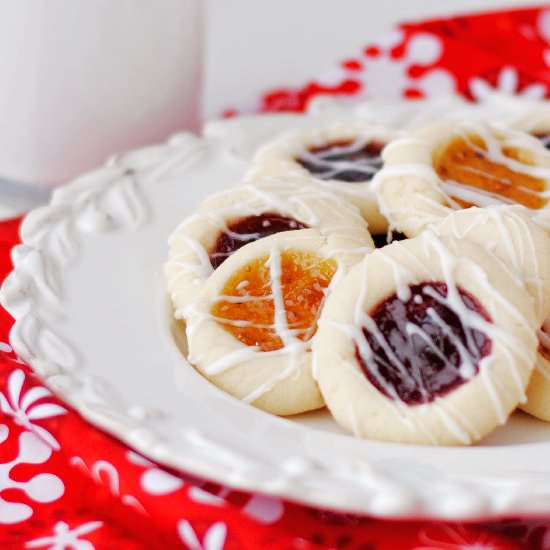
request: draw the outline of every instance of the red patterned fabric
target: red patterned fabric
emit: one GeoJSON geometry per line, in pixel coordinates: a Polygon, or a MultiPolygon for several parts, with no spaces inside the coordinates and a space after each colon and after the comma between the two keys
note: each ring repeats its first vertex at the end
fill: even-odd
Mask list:
{"type": "MultiPolygon", "coordinates": [[[[40,383],[29,368],[17,359],[8,343],[11,320],[7,313],[0,309],[0,548],[36,548],[61,550],[179,548],[198,550],[265,549],[432,550],[550,549],[550,521],[519,519],[475,525],[420,522],[394,522],[322,511],[260,495],[247,494],[160,468],[109,436],[91,427],[40,383]]],[[[537,97],[550,96],[550,10],[541,8],[405,24],[379,43],[366,45],[360,53],[298,89],[280,89],[264,94],[260,102],[264,111],[302,111],[310,99],[319,94],[416,98],[458,92],[473,100],[492,88],[537,97]]],[[[11,269],[9,251],[18,239],[18,219],[0,223],[0,279],[11,269]]]]}
{"type": "MultiPolygon", "coordinates": [[[[312,97],[323,94],[354,97],[407,98],[411,99],[458,93],[469,99],[479,99],[491,89],[539,98],[550,96],[550,9],[539,8],[433,20],[413,24],[404,23],[376,43],[368,44],[356,55],[345,60],[322,75],[299,88],[283,88],[267,92],[262,98],[261,111],[302,111],[312,97]]],[[[240,111],[233,109],[226,114],[235,115],[240,111]]]]}

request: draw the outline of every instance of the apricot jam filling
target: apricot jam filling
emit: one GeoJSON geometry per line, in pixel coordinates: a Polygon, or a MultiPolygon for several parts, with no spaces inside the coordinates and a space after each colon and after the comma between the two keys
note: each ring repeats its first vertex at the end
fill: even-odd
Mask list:
{"type": "MultiPolygon", "coordinates": [[[[486,143],[477,135],[465,137],[458,137],[452,140],[442,151],[435,154],[433,160],[433,167],[441,179],[463,185],[503,199],[507,202],[517,203],[532,209],[539,209],[545,206],[547,200],[541,195],[546,189],[545,181],[523,172],[515,171],[506,166],[495,161],[488,156],[486,143]]],[[[532,160],[526,152],[520,149],[504,146],[501,153],[508,158],[528,166],[533,166],[532,160]]],[[[474,206],[474,204],[451,194],[451,198],[464,208],[474,206]]]]}
{"type": "Polygon", "coordinates": [[[212,308],[211,313],[223,327],[245,345],[258,347],[262,351],[271,351],[283,348],[285,344],[281,335],[281,322],[276,326],[276,316],[280,320],[280,313],[275,310],[282,302],[287,326],[283,328],[286,334],[303,341],[309,340],[314,334],[317,328],[317,321],[327,288],[337,268],[336,262],[331,259],[323,260],[314,254],[307,252],[292,250],[261,257],[252,261],[234,273],[223,288],[222,295],[212,308]],[[281,263],[279,276],[273,266],[274,260],[281,263]]]}
{"type": "Polygon", "coordinates": [[[246,244],[267,236],[281,232],[308,228],[308,226],[294,219],[272,212],[267,212],[259,215],[249,216],[239,219],[227,224],[227,229],[220,234],[209,253],[209,258],[214,270],[218,267],[232,254],[237,250],[246,244]]]}
{"type": "Polygon", "coordinates": [[[310,148],[295,159],[298,163],[312,174],[323,180],[334,180],[357,183],[371,180],[382,167],[383,162],[381,156],[385,143],[378,141],[371,141],[366,143],[349,140],[332,141],[326,145],[310,148]]]}
{"type": "MultiPolygon", "coordinates": [[[[492,341],[487,334],[465,325],[457,314],[445,301],[448,292],[446,282],[430,282],[410,286],[410,298],[404,302],[395,294],[384,300],[369,314],[376,329],[362,328],[370,352],[368,357],[364,357],[356,344],[356,357],[363,372],[370,382],[382,393],[390,398],[397,398],[409,405],[427,403],[456,389],[479,373],[479,362],[491,353],[492,341]]],[[[474,296],[459,287],[458,292],[467,309],[490,321],[490,317],[474,296]]]]}

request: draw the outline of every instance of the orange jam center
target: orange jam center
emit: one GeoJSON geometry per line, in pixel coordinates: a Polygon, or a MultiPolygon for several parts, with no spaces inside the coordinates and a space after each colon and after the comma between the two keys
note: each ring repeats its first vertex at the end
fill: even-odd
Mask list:
{"type": "MultiPolygon", "coordinates": [[[[517,203],[532,209],[540,209],[545,205],[546,199],[539,194],[546,189],[545,181],[522,172],[515,171],[504,165],[491,160],[486,153],[487,147],[484,141],[478,136],[468,136],[468,138],[458,137],[449,143],[442,152],[434,154],[433,165],[435,170],[441,179],[448,180],[504,198],[511,202],[517,203]]],[[[502,152],[504,156],[528,166],[533,166],[532,160],[526,151],[511,147],[503,147],[502,152]]],[[[464,208],[475,205],[460,198],[451,195],[452,199],[464,208]]]]}
{"type": "Polygon", "coordinates": [[[232,334],[243,343],[249,346],[256,346],[262,351],[278,350],[284,347],[284,343],[275,326],[276,304],[276,296],[282,297],[287,327],[294,337],[304,341],[310,340],[317,328],[317,318],[328,286],[336,270],[336,262],[332,260],[322,260],[314,254],[298,251],[285,251],[280,254],[280,277],[274,276],[273,264],[267,256],[252,261],[233,274],[224,287],[222,296],[212,307],[211,314],[232,334]],[[223,296],[242,297],[242,301],[238,299],[223,300],[223,296]]]}

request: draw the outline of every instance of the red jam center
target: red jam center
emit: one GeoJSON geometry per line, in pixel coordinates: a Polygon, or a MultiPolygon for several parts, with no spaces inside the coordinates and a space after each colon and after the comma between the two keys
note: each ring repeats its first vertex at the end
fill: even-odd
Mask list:
{"type": "Polygon", "coordinates": [[[318,147],[310,148],[295,160],[313,175],[324,180],[335,180],[356,183],[371,180],[382,167],[383,162],[381,156],[385,143],[374,141],[366,143],[358,141],[343,140],[334,142],[318,147]]]}
{"type": "Polygon", "coordinates": [[[214,270],[218,267],[232,254],[237,250],[246,244],[279,232],[303,229],[307,228],[308,226],[294,219],[283,216],[276,213],[269,212],[259,215],[246,217],[233,222],[227,225],[227,229],[220,234],[210,252],[209,257],[214,270]]]}
{"type": "MultiPolygon", "coordinates": [[[[455,311],[446,303],[447,285],[441,282],[432,282],[410,286],[410,298],[405,303],[395,294],[379,304],[370,315],[375,327],[362,330],[372,354],[369,358],[362,355],[359,346],[356,346],[356,357],[366,377],[381,393],[392,399],[397,398],[409,405],[417,405],[430,402],[456,389],[478,373],[480,360],[490,354],[492,345],[490,338],[486,334],[465,325],[455,311]]],[[[478,301],[467,292],[459,288],[459,294],[466,308],[489,322],[490,318],[478,301]]]]}

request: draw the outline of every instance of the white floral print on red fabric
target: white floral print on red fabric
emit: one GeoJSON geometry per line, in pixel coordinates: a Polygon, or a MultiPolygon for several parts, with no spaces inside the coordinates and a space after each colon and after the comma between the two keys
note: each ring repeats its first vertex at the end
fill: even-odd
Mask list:
{"type": "Polygon", "coordinates": [[[73,456],[70,460],[70,464],[78,468],[87,474],[96,482],[107,486],[107,487],[114,496],[121,498],[122,503],[132,507],[143,514],[148,514],[141,502],[134,496],[126,493],[122,494],[120,488],[120,477],[117,468],[110,462],[103,460],[95,461],[90,468],[80,456],[73,456]]]}
{"type": "Polygon", "coordinates": [[[179,520],[177,527],[178,533],[182,542],[191,550],[223,550],[226,541],[227,529],[226,525],[222,522],[218,522],[211,525],[204,535],[201,541],[190,523],[186,520],[179,520]]]}
{"type": "Polygon", "coordinates": [[[226,504],[225,495],[216,495],[206,491],[197,486],[193,486],[189,488],[188,495],[190,499],[197,503],[201,504],[205,504],[217,506],[222,506],[226,504]]]}
{"type": "Polygon", "coordinates": [[[12,356],[15,352],[10,344],[6,342],[0,341],[0,353],[4,354],[9,356],[8,359],[13,362],[21,364],[26,364],[21,359],[16,356],[14,357],[12,356]]]}
{"type": "Polygon", "coordinates": [[[429,97],[435,95],[453,94],[456,90],[456,81],[451,72],[440,68],[434,68],[422,77],[413,78],[409,73],[410,67],[414,65],[428,66],[434,64],[440,59],[443,52],[442,42],[437,36],[427,33],[420,33],[412,37],[406,47],[404,54],[400,59],[392,57],[392,50],[404,41],[404,32],[396,30],[377,43],[377,45],[366,48],[363,57],[352,62],[345,62],[340,66],[327,72],[317,80],[324,85],[333,86],[348,80],[352,80],[361,84],[361,92],[358,96],[367,96],[373,98],[400,98],[411,93],[417,97],[429,97]]]}
{"type": "MultiPolygon", "coordinates": [[[[180,478],[169,473],[161,469],[155,464],[142,456],[132,451],[127,451],[127,457],[130,462],[145,467],[145,471],[141,474],[140,481],[140,485],[143,491],[154,496],[162,496],[177,491],[185,485],[184,481],[180,478]]],[[[217,496],[202,489],[196,486],[189,486],[187,493],[190,499],[198,503],[221,506],[225,504],[225,500],[219,495],[217,496]]]]}
{"type": "Polygon", "coordinates": [[[65,550],[68,548],[72,550],[94,550],[95,546],[89,541],[80,538],[102,527],[104,522],[98,521],[87,522],[71,530],[68,524],[62,521],[55,524],[53,531],[53,535],[34,539],[29,541],[25,545],[26,548],[47,548],[49,550],[65,550]]]}
{"type": "Polygon", "coordinates": [[[140,455],[132,451],[128,451],[126,455],[127,459],[131,462],[146,468],[140,477],[140,485],[143,491],[149,494],[157,496],[169,494],[183,487],[184,483],[182,479],[171,474],[159,468],[152,462],[146,459],[140,455]]]}
{"type": "Polygon", "coordinates": [[[5,414],[12,417],[15,423],[25,428],[34,433],[48,444],[53,450],[59,450],[60,446],[58,442],[52,434],[41,426],[35,423],[35,421],[49,418],[67,413],[66,409],[58,404],[43,402],[42,399],[53,395],[48,389],[42,386],[34,386],[23,393],[22,388],[25,381],[25,375],[24,371],[20,369],[16,369],[10,374],[7,384],[7,395],[0,391],[0,410],[5,414]]]}
{"type": "MultiPolygon", "coordinates": [[[[40,473],[25,481],[15,481],[10,476],[11,470],[20,464],[42,465],[48,461],[52,453],[52,449],[33,433],[25,431],[19,434],[19,444],[18,455],[11,461],[4,463],[0,463],[0,490],[16,488],[24,492],[28,498],[37,503],[48,503],[56,501],[64,494],[65,488],[62,480],[56,475],[49,473],[40,473]]],[[[6,501],[0,495],[0,524],[14,524],[28,519],[33,515],[34,511],[30,505],[20,502],[6,501]]],[[[0,425],[0,444],[6,441],[9,435],[9,428],[5,425],[0,425]]]]}
{"type": "MultiPolygon", "coordinates": [[[[130,462],[147,468],[141,476],[140,481],[141,487],[146,493],[157,496],[168,494],[181,488],[184,484],[183,480],[161,469],[152,462],[132,451],[127,451],[127,457],[130,462]]],[[[253,494],[241,510],[244,514],[264,524],[272,524],[279,520],[284,512],[284,504],[279,498],[258,494],[253,494]]],[[[226,504],[225,498],[230,494],[232,490],[224,486],[216,495],[204,490],[197,486],[189,486],[187,494],[191,500],[198,503],[218,506],[222,506],[226,504]]]]}
{"type": "Polygon", "coordinates": [[[503,67],[499,73],[497,80],[496,86],[492,86],[492,84],[481,78],[477,77],[472,78],[469,82],[469,91],[475,100],[481,101],[490,97],[493,93],[498,92],[509,95],[517,95],[531,99],[541,99],[545,97],[547,92],[546,86],[541,83],[536,83],[528,85],[520,91],[519,88],[519,78],[518,71],[512,67],[503,67]]]}

